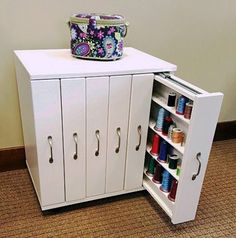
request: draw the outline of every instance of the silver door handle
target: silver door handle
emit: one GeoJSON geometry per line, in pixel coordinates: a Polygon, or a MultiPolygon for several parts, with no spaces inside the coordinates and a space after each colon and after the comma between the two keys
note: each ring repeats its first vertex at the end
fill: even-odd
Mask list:
{"type": "Polygon", "coordinates": [[[199,152],[198,154],[197,152],[196,158],[199,164],[197,173],[195,174],[193,174],[192,179],[193,180],[195,180],[198,175],[199,175],[201,168],[201,163],[200,159],[201,155],[201,152],[199,152]]]}
{"type": "Polygon", "coordinates": [[[76,159],[77,161],[78,155],[78,136],[76,132],[75,134],[74,132],[73,137],[75,144],[75,153],[73,157],[75,161],[76,159]]]}
{"type": "Polygon", "coordinates": [[[121,141],[121,130],[119,126],[116,130],[116,132],[118,136],[118,145],[116,149],[115,150],[116,153],[119,153],[121,141]]]}
{"type": "Polygon", "coordinates": [[[140,147],[141,143],[142,136],[141,131],[141,126],[140,124],[137,128],[138,133],[139,137],[139,141],[138,144],[135,149],[137,150],[135,151],[138,151],[140,147]]]}
{"type": "Polygon", "coordinates": [[[95,152],[95,156],[98,156],[99,155],[100,145],[100,139],[99,130],[96,130],[95,134],[97,139],[97,148],[95,152]]]}
{"type": "Polygon", "coordinates": [[[50,152],[49,163],[53,163],[53,155],[52,144],[53,146],[52,140],[52,136],[48,136],[47,140],[48,139],[49,146],[50,148],[50,152]]]}

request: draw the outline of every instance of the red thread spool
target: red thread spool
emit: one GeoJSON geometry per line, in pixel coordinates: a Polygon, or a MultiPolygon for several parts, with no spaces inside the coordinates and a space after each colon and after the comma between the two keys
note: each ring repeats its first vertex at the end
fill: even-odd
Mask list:
{"type": "Polygon", "coordinates": [[[158,163],[157,162],[156,167],[155,173],[152,180],[152,181],[157,184],[161,184],[162,180],[162,166],[158,163]]]}
{"type": "Polygon", "coordinates": [[[172,118],[170,117],[165,117],[163,124],[162,133],[162,134],[167,136],[168,134],[168,130],[170,126],[173,122],[172,118]]]}
{"type": "Polygon", "coordinates": [[[176,194],[178,183],[178,182],[175,178],[172,183],[170,192],[168,196],[168,199],[174,202],[175,200],[176,194]]]}
{"type": "Polygon", "coordinates": [[[156,134],[154,134],[153,139],[152,148],[150,152],[152,155],[157,156],[159,151],[159,147],[160,137],[156,134]]]}

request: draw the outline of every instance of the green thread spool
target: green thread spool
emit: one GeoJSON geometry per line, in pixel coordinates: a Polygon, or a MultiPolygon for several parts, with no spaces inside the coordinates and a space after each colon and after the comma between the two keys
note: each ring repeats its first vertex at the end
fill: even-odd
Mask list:
{"type": "Polygon", "coordinates": [[[168,157],[169,161],[169,165],[167,166],[171,169],[176,169],[177,168],[178,156],[179,155],[174,154],[172,155],[168,155],[169,159],[168,157]]]}
{"type": "Polygon", "coordinates": [[[154,175],[156,162],[154,158],[150,157],[148,165],[148,169],[146,173],[148,174],[146,175],[153,177],[154,175]]]}
{"type": "Polygon", "coordinates": [[[182,163],[181,159],[178,159],[177,167],[176,174],[178,176],[180,176],[181,168],[181,161],[182,163]]]}
{"type": "Polygon", "coordinates": [[[177,166],[176,175],[179,176],[180,176],[180,174],[181,168],[177,166]]]}

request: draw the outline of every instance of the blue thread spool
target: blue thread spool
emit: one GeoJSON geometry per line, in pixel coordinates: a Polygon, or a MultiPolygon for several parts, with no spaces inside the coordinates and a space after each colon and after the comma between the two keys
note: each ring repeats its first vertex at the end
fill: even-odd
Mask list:
{"type": "Polygon", "coordinates": [[[162,176],[162,184],[160,188],[160,190],[167,193],[170,192],[171,185],[172,181],[172,177],[170,173],[166,170],[164,170],[162,176]]]}
{"type": "Polygon", "coordinates": [[[160,151],[158,159],[159,160],[162,162],[166,162],[167,160],[168,147],[168,143],[164,140],[163,140],[160,145],[160,151]]]}
{"type": "Polygon", "coordinates": [[[164,108],[160,108],[158,114],[156,124],[154,128],[158,131],[162,131],[164,120],[166,113],[165,109],[164,108]]]}
{"type": "Polygon", "coordinates": [[[176,108],[176,113],[180,115],[184,115],[185,107],[187,101],[186,98],[187,97],[181,96],[178,98],[177,110],[176,108]]]}

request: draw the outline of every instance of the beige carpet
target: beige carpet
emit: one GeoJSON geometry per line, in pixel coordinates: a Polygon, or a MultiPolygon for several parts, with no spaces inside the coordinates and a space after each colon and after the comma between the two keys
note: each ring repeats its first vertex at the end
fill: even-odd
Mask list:
{"type": "Polygon", "coordinates": [[[236,143],[236,139],[232,140],[215,142],[213,146],[198,209],[196,220],[191,222],[177,225],[172,225],[168,217],[147,193],[143,192],[90,202],[72,206],[56,210],[42,214],[28,174],[26,169],[12,171],[0,173],[0,237],[99,237],[217,237],[236,237],[236,143]]]}

